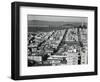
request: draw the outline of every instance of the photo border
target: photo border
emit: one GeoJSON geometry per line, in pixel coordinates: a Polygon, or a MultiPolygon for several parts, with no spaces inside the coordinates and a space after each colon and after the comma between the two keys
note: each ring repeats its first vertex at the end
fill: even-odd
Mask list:
{"type": "Polygon", "coordinates": [[[98,28],[97,30],[97,23],[98,25],[97,21],[98,23],[97,19],[98,15],[97,17],[97,7],[93,6],[85,6],[69,5],[53,4],[38,3],[24,2],[12,2],[11,9],[12,10],[11,13],[11,28],[12,26],[11,31],[11,78],[15,80],[19,80],[32,79],[50,78],[66,77],[81,76],[96,75],[97,75],[97,69],[98,71],[97,67],[98,67],[97,65],[98,58],[97,56],[98,48],[97,44],[98,46],[98,41],[96,40],[98,40],[97,36],[98,38],[97,32],[98,28]],[[21,76],[20,75],[20,8],[21,6],[32,7],[37,7],[52,8],[68,9],[73,9],[88,10],[93,10],[94,12],[95,17],[94,20],[94,56],[95,54],[94,59],[94,72],[88,72],[72,73],[68,73],[54,74],[38,75],[21,76]]]}

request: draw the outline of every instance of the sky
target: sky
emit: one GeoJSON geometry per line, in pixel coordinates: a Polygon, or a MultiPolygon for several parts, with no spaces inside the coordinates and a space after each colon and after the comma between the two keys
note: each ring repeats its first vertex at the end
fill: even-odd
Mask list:
{"type": "Polygon", "coordinates": [[[28,15],[28,20],[36,20],[49,21],[57,21],[70,22],[87,22],[88,20],[88,18],[86,17],[79,17],[65,16],[59,16],[45,15],[28,15]]]}

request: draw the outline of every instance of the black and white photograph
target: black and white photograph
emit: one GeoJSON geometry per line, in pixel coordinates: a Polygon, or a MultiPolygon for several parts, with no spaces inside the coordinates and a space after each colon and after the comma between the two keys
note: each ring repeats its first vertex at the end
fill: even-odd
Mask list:
{"type": "Polygon", "coordinates": [[[28,31],[27,38],[28,36],[27,47],[27,62],[28,67],[41,66],[52,66],[69,65],[79,65],[88,64],[88,43],[87,39],[88,33],[88,19],[87,17],[83,17],[67,16],[61,16],[43,15],[34,15],[31,14],[27,15],[27,25],[28,23],[27,27],[28,31]]]}

